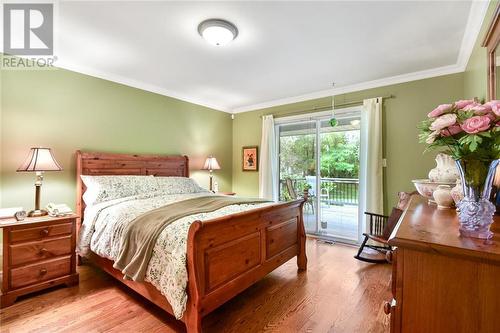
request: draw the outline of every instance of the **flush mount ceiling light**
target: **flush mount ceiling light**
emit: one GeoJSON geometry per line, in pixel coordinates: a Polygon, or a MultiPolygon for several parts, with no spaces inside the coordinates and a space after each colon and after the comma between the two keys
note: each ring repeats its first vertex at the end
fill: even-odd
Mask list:
{"type": "Polygon", "coordinates": [[[238,34],[238,30],[235,25],[225,20],[219,19],[209,19],[200,23],[198,27],[198,31],[200,35],[207,41],[211,44],[218,46],[226,45],[227,44],[236,38],[238,34]]]}

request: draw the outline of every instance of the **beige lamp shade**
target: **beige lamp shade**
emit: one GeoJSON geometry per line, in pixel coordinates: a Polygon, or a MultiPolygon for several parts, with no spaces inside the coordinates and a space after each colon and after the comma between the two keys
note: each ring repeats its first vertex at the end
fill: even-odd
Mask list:
{"type": "Polygon", "coordinates": [[[204,165],[202,169],[205,170],[217,170],[221,169],[221,168],[215,157],[211,156],[208,156],[206,160],[204,165]]]}
{"type": "Polygon", "coordinates": [[[50,148],[31,148],[29,153],[24,163],[16,170],[19,172],[47,171],[61,171],[62,167],[58,163],[54,157],[52,152],[50,148]]]}

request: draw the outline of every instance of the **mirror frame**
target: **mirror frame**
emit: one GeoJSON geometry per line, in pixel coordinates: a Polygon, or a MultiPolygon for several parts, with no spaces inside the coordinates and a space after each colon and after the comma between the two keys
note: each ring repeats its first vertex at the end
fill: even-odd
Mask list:
{"type": "Polygon", "coordinates": [[[487,96],[488,100],[493,100],[497,98],[496,93],[496,79],[497,75],[496,70],[496,53],[495,51],[500,41],[500,24],[499,20],[500,12],[500,4],[498,4],[495,13],[491,22],[487,33],[483,41],[482,46],[487,48],[487,72],[488,84],[487,86],[488,92],[487,96]]]}

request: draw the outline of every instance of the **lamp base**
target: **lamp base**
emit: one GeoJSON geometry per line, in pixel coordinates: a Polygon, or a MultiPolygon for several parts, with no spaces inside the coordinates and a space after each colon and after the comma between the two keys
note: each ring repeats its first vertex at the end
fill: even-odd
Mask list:
{"type": "Polygon", "coordinates": [[[37,217],[44,216],[48,215],[48,212],[46,210],[42,210],[38,209],[39,210],[33,210],[28,213],[28,217],[37,217]]]}

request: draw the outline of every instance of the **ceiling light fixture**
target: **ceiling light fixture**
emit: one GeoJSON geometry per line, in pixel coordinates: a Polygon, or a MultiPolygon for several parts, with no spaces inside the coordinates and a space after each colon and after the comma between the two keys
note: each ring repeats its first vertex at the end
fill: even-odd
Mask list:
{"type": "Polygon", "coordinates": [[[198,31],[200,35],[207,41],[211,44],[218,46],[226,45],[227,44],[236,38],[238,34],[238,30],[235,25],[225,20],[219,19],[209,19],[200,23],[198,27],[198,31]]]}

